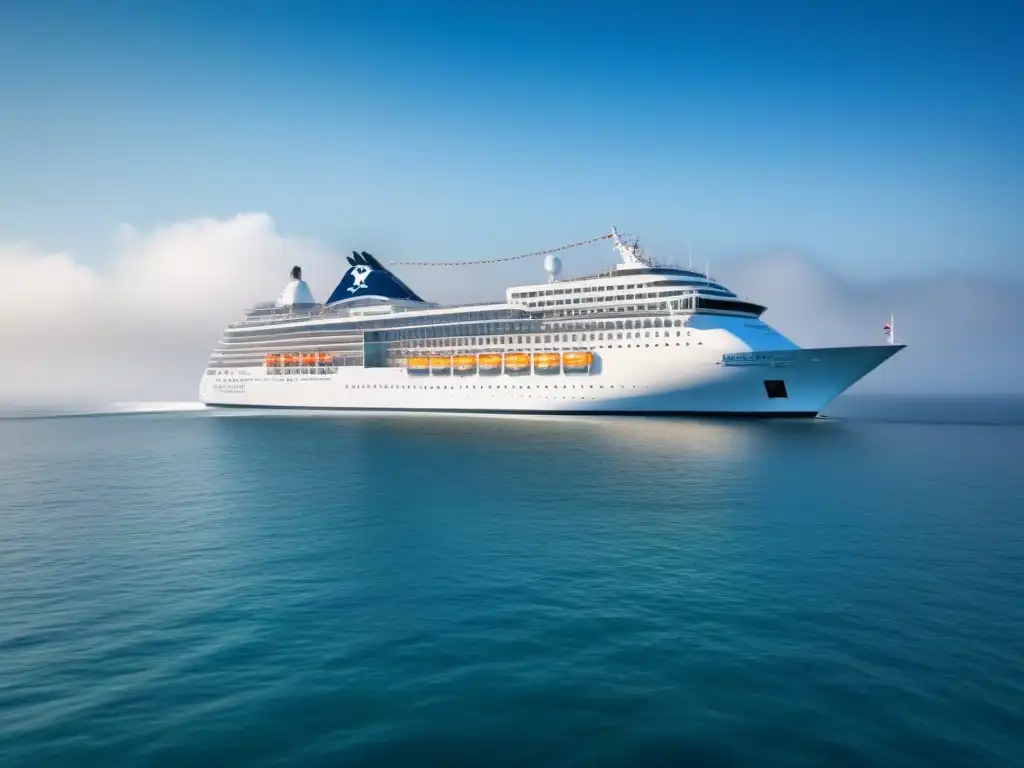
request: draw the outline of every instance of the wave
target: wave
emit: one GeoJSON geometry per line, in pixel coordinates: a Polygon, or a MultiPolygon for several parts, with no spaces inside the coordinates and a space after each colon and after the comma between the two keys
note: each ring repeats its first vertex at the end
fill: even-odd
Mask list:
{"type": "Polygon", "coordinates": [[[35,405],[14,405],[0,408],[0,420],[21,419],[58,418],[162,413],[191,412],[208,410],[207,406],[197,401],[128,401],[108,403],[35,405]]]}
{"type": "Polygon", "coordinates": [[[110,404],[110,411],[120,413],[151,413],[207,410],[208,406],[198,401],[138,401],[136,402],[122,402],[110,404]]]}

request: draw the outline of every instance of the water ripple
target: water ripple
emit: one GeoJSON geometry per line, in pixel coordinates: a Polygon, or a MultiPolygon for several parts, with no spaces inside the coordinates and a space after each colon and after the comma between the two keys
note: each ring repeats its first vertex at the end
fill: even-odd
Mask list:
{"type": "Polygon", "coordinates": [[[1012,424],[890,423],[878,416],[796,425],[601,419],[570,420],[248,417],[168,413],[92,419],[10,419],[0,424],[0,659],[0,749],[5,765],[177,765],[207,762],[254,765],[626,765],[1024,765],[1024,525],[1019,515],[1024,491],[1013,457],[1024,455],[1024,430],[1012,424]]]}

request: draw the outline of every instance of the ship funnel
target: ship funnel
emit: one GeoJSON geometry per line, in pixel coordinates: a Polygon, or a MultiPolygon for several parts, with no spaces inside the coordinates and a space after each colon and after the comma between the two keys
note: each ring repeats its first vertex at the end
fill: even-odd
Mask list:
{"type": "Polygon", "coordinates": [[[311,305],[315,303],[310,289],[308,285],[302,278],[301,266],[295,265],[290,272],[291,281],[284,289],[275,304],[280,307],[289,307],[299,305],[311,305]]]}
{"type": "Polygon", "coordinates": [[[347,257],[350,266],[325,304],[327,306],[351,299],[370,297],[383,300],[399,300],[420,302],[424,301],[410,289],[395,275],[371,254],[365,251],[359,252],[353,250],[351,256],[347,257]]]}

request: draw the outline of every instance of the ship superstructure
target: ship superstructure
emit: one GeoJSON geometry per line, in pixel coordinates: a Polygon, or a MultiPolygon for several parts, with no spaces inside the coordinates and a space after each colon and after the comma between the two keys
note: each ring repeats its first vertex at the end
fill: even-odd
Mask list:
{"type": "Polygon", "coordinates": [[[558,257],[545,258],[549,282],[511,287],[503,303],[448,307],[425,301],[371,254],[354,251],[340,283],[323,304],[316,303],[297,266],[278,300],[254,306],[241,321],[230,325],[214,351],[200,385],[200,399],[207,405],[323,409],[580,413],[670,413],[811,416],[898,350],[896,345],[801,349],[761,319],[766,307],[742,299],[702,272],[653,263],[636,243],[611,232],[610,239],[621,260],[613,268],[591,275],[561,281],[558,257]]]}

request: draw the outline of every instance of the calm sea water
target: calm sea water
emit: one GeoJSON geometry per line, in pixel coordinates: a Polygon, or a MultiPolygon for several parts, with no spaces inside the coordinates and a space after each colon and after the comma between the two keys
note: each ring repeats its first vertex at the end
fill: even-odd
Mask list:
{"type": "Polygon", "coordinates": [[[851,400],[838,402],[830,419],[796,422],[402,416],[327,416],[191,412],[0,420],[0,760],[2,766],[235,765],[1024,765],[1024,405],[1021,401],[851,400]]]}

